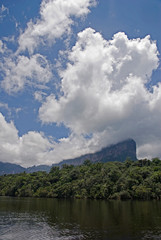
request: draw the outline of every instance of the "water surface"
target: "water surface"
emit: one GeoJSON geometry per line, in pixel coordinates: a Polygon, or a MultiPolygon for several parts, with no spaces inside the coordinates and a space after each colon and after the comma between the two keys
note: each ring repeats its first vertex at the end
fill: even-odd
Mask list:
{"type": "Polygon", "coordinates": [[[113,201],[91,200],[69,200],[47,199],[17,198],[0,197],[0,240],[79,240],[132,240],[154,240],[161,239],[161,201],[113,201]]]}

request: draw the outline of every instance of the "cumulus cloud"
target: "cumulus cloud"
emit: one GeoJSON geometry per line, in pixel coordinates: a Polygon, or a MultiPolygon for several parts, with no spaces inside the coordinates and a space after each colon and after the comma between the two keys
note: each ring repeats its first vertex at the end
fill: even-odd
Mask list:
{"type": "Polygon", "coordinates": [[[45,137],[43,133],[39,132],[31,131],[25,134],[20,137],[18,135],[18,131],[15,126],[13,122],[7,122],[1,112],[0,115],[0,154],[1,158],[0,161],[16,163],[22,166],[27,167],[34,165],[46,164],[50,165],[66,158],[75,157],[84,153],[90,152],[88,150],[94,149],[98,142],[91,140],[87,141],[81,136],[77,136],[73,134],[70,135],[69,138],[63,138],[58,141],[60,142],[54,142],[52,138],[45,137]],[[73,154],[71,155],[72,150],[73,154]]]}
{"type": "Polygon", "coordinates": [[[48,41],[48,43],[53,43],[56,39],[61,37],[64,33],[70,32],[70,28],[73,23],[72,17],[82,17],[88,14],[89,10],[89,7],[95,5],[95,0],[74,0],[76,1],[70,0],[43,0],[41,4],[40,13],[40,18],[38,19],[34,22],[31,20],[28,24],[26,30],[20,35],[19,40],[19,50],[17,51],[23,51],[27,49],[31,54],[37,46],[41,43],[48,41]]]}
{"type": "MultiPolygon", "coordinates": [[[[14,54],[12,50],[7,48],[7,44],[11,41],[16,41],[13,35],[12,38],[5,38],[6,44],[0,39],[0,52],[1,56],[0,69],[2,76],[1,87],[9,94],[15,93],[19,91],[23,90],[26,85],[36,85],[42,87],[42,83],[44,85],[51,79],[52,75],[49,63],[45,56],[38,54],[33,53],[35,48],[40,45],[42,46],[47,43],[49,45],[54,42],[57,38],[61,38],[64,33],[70,32],[71,26],[74,22],[73,17],[81,17],[86,16],[89,12],[89,8],[96,4],[95,0],[75,0],[77,1],[69,0],[43,0],[41,4],[40,11],[40,17],[34,21],[30,20],[25,31],[21,31],[20,35],[18,39],[18,49],[14,54]],[[26,49],[30,52],[30,57],[26,56],[26,49]],[[25,53],[21,53],[24,51],[25,53]]],[[[0,13],[8,11],[3,5],[0,9],[0,13]]]]}
{"type": "MultiPolygon", "coordinates": [[[[152,73],[158,66],[159,61],[156,43],[147,36],[142,39],[128,39],[125,33],[116,33],[111,40],[104,39],[101,34],[90,28],[88,28],[78,34],[78,38],[76,44],[68,53],[68,62],[67,67],[59,72],[61,80],[61,94],[53,93],[47,96],[42,89],[49,82],[52,77],[52,72],[51,67],[47,59],[43,56],[34,52],[36,48],[45,44],[51,45],[65,34],[70,32],[75,19],[86,16],[89,12],[89,8],[96,4],[96,0],[43,0],[40,9],[40,17],[29,22],[26,29],[20,33],[18,40],[18,49],[15,54],[7,48],[8,38],[5,44],[0,39],[0,67],[2,79],[1,86],[9,95],[17,92],[23,90],[26,85],[33,86],[37,88],[34,94],[35,99],[43,104],[39,110],[39,116],[43,124],[57,123],[58,125],[62,123],[70,129],[70,135],[66,138],[59,139],[59,142],[54,142],[52,138],[48,138],[41,132],[30,131],[22,136],[18,136],[18,131],[13,122],[7,122],[0,112],[0,148],[1,160],[18,163],[24,166],[30,166],[34,164],[51,164],[69,158],[76,157],[83,154],[96,151],[107,145],[129,138],[134,138],[138,146],[138,157],[152,157],[157,156],[161,157],[161,152],[160,148],[161,142],[161,112],[160,108],[161,100],[161,84],[154,86],[149,90],[146,85],[150,80],[152,73]],[[26,55],[28,49],[29,55],[26,55]]],[[[3,5],[0,10],[0,14],[8,11],[3,5]]],[[[0,107],[6,107],[1,102],[0,107]]]]}
{"type": "Polygon", "coordinates": [[[0,149],[1,161],[7,162],[18,163],[24,166],[30,166],[34,164],[32,163],[38,164],[45,163],[46,159],[44,158],[46,153],[49,153],[52,147],[52,143],[43,135],[43,133],[34,132],[34,131],[29,132],[21,137],[18,136],[18,131],[15,126],[13,122],[7,122],[2,114],[0,112],[0,149]]]}
{"type": "Polygon", "coordinates": [[[49,63],[45,57],[39,54],[31,55],[33,56],[29,57],[21,55],[16,56],[12,54],[9,55],[9,56],[1,58],[4,60],[0,63],[1,72],[2,71],[4,76],[1,85],[5,90],[7,93],[12,94],[10,93],[15,93],[23,89],[25,85],[31,85],[39,87],[46,84],[46,83],[50,81],[52,75],[49,63]]]}
{"type": "MultiPolygon", "coordinates": [[[[130,39],[123,33],[118,33],[114,35],[113,39],[108,41],[103,38],[100,33],[96,32],[93,29],[89,28],[78,34],[78,41],[69,53],[69,62],[66,69],[61,71],[61,89],[62,93],[60,97],[56,98],[54,94],[49,95],[39,110],[39,115],[42,122],[47,123],[55,122],[58,123],[63,123],[70,128],[72,132],[80,136],[84,136],[85,141],[88,134],[94,141],[96,138],[100,148],[114,142],[125,139],[130,137],[136,139],[138,146],[138,155],[142,156],[146,148],[146,156],[152,155],[151,148],[146,147],[154,141],[159,146],[160,142],[161,118],[161,111],[158,109],[161,102],[161,85],[155,86],[149,91],[146,86],[152,74],[153,70],[157,69],[159,60],[157,48],[155,42],[150,40],[149,36],[142,39],[130,39]]],[[[161,151],[158,147],[158,152],[154,153],[161,156],[161,151]]]]}
{"type": "Polygon", "coordinates": [[[7,159],[11,159],[12,161],[12,156],[14,156],[16,154],[17,150],[16,146],[18,142],[18,132],[16,128],[14,126],[13,122],[7,123],[5,120],[5,119],[1,113],[0,114],[0,148],[1,160],[4,161],[2,160],[6,161],[7,159]]]}

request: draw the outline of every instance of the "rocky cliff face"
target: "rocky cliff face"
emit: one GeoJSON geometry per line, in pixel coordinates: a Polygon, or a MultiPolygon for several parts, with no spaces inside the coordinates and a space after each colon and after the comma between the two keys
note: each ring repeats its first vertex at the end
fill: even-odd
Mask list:
{"type": "Polygon", "coordinates": [[[63,161],[58,164],[56,164],[60,166],[64,164],[73,165],[79,165],[83,164],[84,161],[88,159],[89,160],[93,162],[100,162],[117,161],[121,161],[121,162],[125,161],[128,157],[132,160],[137,160],[136,153],[136,144],[134,140],[132,139],[128,139],[128,140],[112,145],[102,149],[102,150],[95,153],[83,155],[77,158],[66,160],[63,161]]]}

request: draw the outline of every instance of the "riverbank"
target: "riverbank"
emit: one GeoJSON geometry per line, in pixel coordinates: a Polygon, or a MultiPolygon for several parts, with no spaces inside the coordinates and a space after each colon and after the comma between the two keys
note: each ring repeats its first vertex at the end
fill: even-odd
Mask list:
{"type": "Polygon", "coordinates": [[[161,199],[161,160],[156,158],[151,161],[146,159],[137,161],[126,160],[125,162],[114,162],[100,163],[98,162],[93,164],[88,160],[84,162],[84,164],[79,166],[65,165],[61,168],[57,167],[53,167],[49,173],[43,172],[37,172],[30,174],[25,173],[5,175],[0,177],[0,196],[27,197],[66,198],[74,198],[105,199],[140,199],[144,200],[157,199],[161,199]]]}

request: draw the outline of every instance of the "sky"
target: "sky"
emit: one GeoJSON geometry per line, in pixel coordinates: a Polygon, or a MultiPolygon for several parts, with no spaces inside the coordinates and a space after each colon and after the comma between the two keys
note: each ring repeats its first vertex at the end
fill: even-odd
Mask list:
{"type": "Polygon", "coordinates": [[[65,159],[77,157],[83,154],[95,152],[109,145],[131,138],[136,141],[138,158],[146,158],[161,157],[161,66],[160,62],[161,44],[161,0],[36,0],[32,1],[24,0],[0,0],[0,161],[19,164],[25,167],[43,164],[51,165],[65,159]]]}

